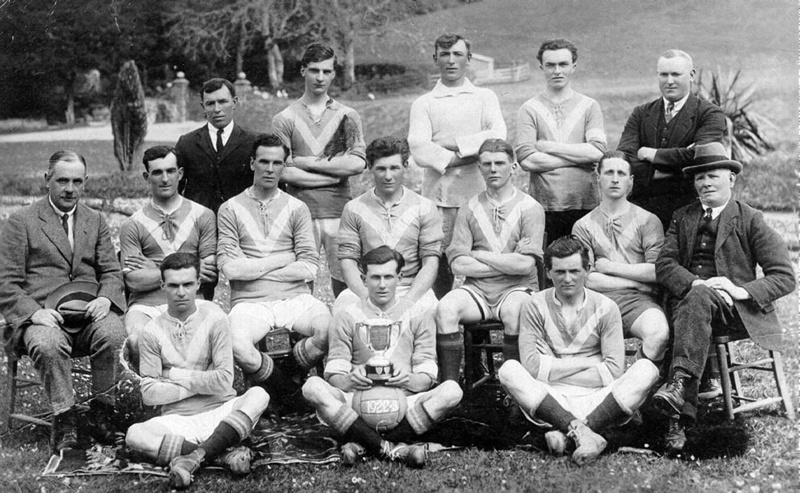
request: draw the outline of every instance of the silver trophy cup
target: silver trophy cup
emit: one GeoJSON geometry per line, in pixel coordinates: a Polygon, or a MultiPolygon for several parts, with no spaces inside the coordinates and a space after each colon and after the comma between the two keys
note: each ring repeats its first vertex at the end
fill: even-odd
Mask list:
{"type": "Polygon", "coordinates": [[[393,365],[385,353],[396,343],[400,333],[401,322],[387,319],[370,319],[358,324],[358,332],[361,336],[364,343],[373,353],[365,365],[367,377],[376,382],[382,382],[391,378],[393,370],[393,365]]]}

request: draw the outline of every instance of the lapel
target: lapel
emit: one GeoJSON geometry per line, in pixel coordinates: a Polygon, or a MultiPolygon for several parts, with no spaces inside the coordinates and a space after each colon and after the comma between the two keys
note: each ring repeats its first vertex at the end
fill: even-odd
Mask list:
{"type": "Polygon", "coordinates": [[[219,158],[220,162],[224,160],[236,147],[242,143],[244,139],[242,137],[244,132],[239,126],[234,123],[234,126],[232,130],[231,135],[226,145],[224,146],[222,154],[219,158]]]}
{"type": "Polygon", "coordinates": [[[663,102],[661,98],[659,99],[650,104],[650,105],[646,112],[644,120],[645,141],[646,145],[658,148],[659,137],[658,132],[659,121],[663,116],[663,102]]]}
{"type": "Polygon", "coordinates": [[[698,99],[695,95],[690,95],[684,105],[675,117],[676,120],[669,137],[668,147],[679,147],[686,135],[690,134],[690,130],[694,125],[694,121],[698,104],[698,99]]]}
{"type": "Polygon", "coordinates": [[[94,249],[90,243],[90,230],[89,211],[87,207],[79,203],[75,216],[74,225],[74,250],[72,259],[73,269],[81,257],[80,252],[84,252],[90,249],[94,249]]]}
{"type": "Polygon", "coordinates": [[[212,143],[208,132],[208,128],[207,124],[202,127],[196,131],[195,136],[196,143],[207,155],[212,161],[212,162],[216,162],[217,157],[212,143]]]}
{"type": "Polygon", "coordinates": [[[684,216],[683,220],[682,220],[685,226],[685,230],[688,234],[688,242],[686,246],[687,254],[686,259],[691,260],[695,243],[700,220],[702,215],[702,207],[698,201],[695,205],[694,203],[684,216]]]}
{"type": "Polygon", "coordinates": [[[67,236],[64,231],[60,220],[50,205],[48,197],[44,197],[38,204],[37,208],[43,234],[51,241],[67,262],[71,264],[73,254],[67,236]]]}
{"type": "Polygon", "coordinates": [[[718,230],[715,245],[715,253],[719,251],[724,242],[734,229],[736,223],[736,219],[739,215],[739,210],[735,201],[731,198],[728,203],[719,216],[718,230]]]}

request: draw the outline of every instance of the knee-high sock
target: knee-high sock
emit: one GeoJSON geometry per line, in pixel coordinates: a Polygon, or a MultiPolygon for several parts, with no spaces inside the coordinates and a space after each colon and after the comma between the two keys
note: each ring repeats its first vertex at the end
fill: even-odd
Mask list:
{"type": "Polygon", "coordinates": [[[188,454],[198,448],[198,445],[185,440],[183,436],[172,434],[166,434],[163,438],[158,450],[155,464],[163,466],[168,465],[173,458],[179,456],[188,454]]]}
{"type": "Polygon", "coordinates": [[[346,442],[355,442],[364,446],[368,453],[372,455],[378,454],[382,449],[382,437],[376,430],[371,428],[361,417],[357,417],[344,433],[343,437],[346,442]]]}
{"type": "Polygon", "coordinates": [[[625,409],[619,403],[612,393],[609,393],[599,405],[588,415],[586,419],[588,427],[597,432],[609,426],[618,422],[628,415],[625,409]]]}
{"type": "Polygon", "coordinates": [[[576,419],[572,413],[564,409],[555,398],[548,393],[535,410],[529,410],[529,413],[549,423],[559,430],[564,431],[568,431],[570,423],[576,419]]]}
{"type": "Polygon", "coordinates": [[[306,371],[310,370],[325,353],[326,351],[314,345],[312,337],[306,337],[294,344],[293,351],[293,355],[295,360],[302,370],[306,371]]]}
{"type": "Polygon", "coordinates": [[[270,393],[285,394],[291,393],[294,389],[290,380],[277,366],[272,358],[267,353],[261,352],[262,363],[259,369],[252,373],[246,374],[246,377],[251,383],[265,387],[270,393]]]}
{"type": "Polygon", "coordinates": [[[504,361],[514,360],[518,361],[520,360],[519,339],[519,335],[510,335],[504,334],[503,339],[503,346],[502,350],[504,361]]]}
{"type": "Polygon", "coordinates": [[[228,448],[239,443],[248,436],[253,425],[253,422],[247,414],[239,410],[235,410],[223,419],[208,439],[201,443],[198,447],[204,450],[206,458],[212,458],[217,456],[223,452],[228,448]]]}
{"type": "Polygon", "coordinates": [[[463,355],[463,341],[460,333],[457,332],[452,334],[437,334],[436,346],[441,378],[442,381],[451,380],[458,381],[461,362],[463,355]]]}

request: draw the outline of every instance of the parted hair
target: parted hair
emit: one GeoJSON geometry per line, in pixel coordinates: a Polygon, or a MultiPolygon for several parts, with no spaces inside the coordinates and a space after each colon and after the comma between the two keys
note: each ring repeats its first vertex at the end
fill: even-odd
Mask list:
{"type": "Polygon", "coordinates": [[[485,152],[502,152],[508,155],[511,162],[515,162],[515,153],[512,145],[503,139],[495,138],[484,140],[478,151],[478,155],[479,155],[485,152]]]}
{"type": "Polygon", "coordinates": [[[542,59],[544,51],[554,51],[562,49],[567,49],[571,52],[572,58],[572,62],[576,64],[578,57],[578,51],[576,46],[571,41],[561,38],[546,40],[540,47],[536,57],[540,64],[542,63],[542,59]]]}
{"type": "Polygon", "coordinates": [[[366,159],[368,168],[372,168],[376,160],[398,154],[400,155],[403,166],[408,166],[408,161],[410,153],[408,142],[405,138],[391,137],[379,137],[372,141],[366,148],[366,159]]]}
{"type": "Polygon", "coordinates": [[[544,253],[544,265],[548,270],[552,268],[552,259],[557,258],[561,259],[569,257],[580,252],[583,268],[588,271],[589,269],[590,261],[587,248],[573,235],[566,235],[557,239],[548,245],[544,253]]]}
{"type": "Polygon", "coordinates": [[[362,256],[359,263],[359,268],[365,276],[369,265],[382,265],[393,260],[397,262],[397,268],[396,272],[399,274],[404,266],[405,262],[403,255],[395,250],[385,245],[383,245],[371,250],[362,256]]]}
{"type": "Polygon", "coordinates": [[[203,98],[203,94],[210,93],[214,92],[220,89],[224,86],[229,90],[232,97],[236,96],[235,85],[226,79],[222,78],[212,78],[204,83],[202,87],[201,94],[201,101],[203,98]]]}
{"type": "Polygon", "coordinates": [[[85,158],[81,155],[74,151],[68,150],[59,150],[50,156],[48,164],[48,168],[47,175],[51,175],[56,164],[60,162],[81,162],[88,173],[88,167],[85,158]]]}
{"type": "Polygon", "coordinates": [[[629,174],[633,173],[632,172],[632,167],[630,161],[625,153],[621,151],[617,150],[611,150],[604,153],[598,164],[597,169],[597,174],[601,173],[604,161],[611,159],[620,159],[628,163],[629,170],[629,174]]]}
{"type": "Polygon", "coordinates": [[[259,147],[279,147],[283,149],[285,154],[284,163],[289,156],[290,150],[280,138],[280,137],[274,134],[262,134],[257,137],[253,144],[250,155],[251,159],[255,158],[257,151],[259,147]]]}
{"type": "Polygon", "coordinates": [[[167,256],[162,262],[159,268],[161,273],[162,280],[164,280],[164,272],[167,270],[180,270],[194,267],[198,280],[200,275],[200,259],[195,253],[187,252],[176,252],[167,256]]]}
{"type": "Polygon", "coordinates": [[[460,34],[450,33],[446,33],[436,38],[434,45],[434,59],[436,59],[439,46],[446,49],[451,47],[459,41],[464,41],[467,51],[468,58],[471,58],[471,45],[470,41],[460,34]]]}
{"type": "Polygon", "coordinates": [[[177,155],[174,147],[164,145],[160,145],[151,147],[144,151],[142,160],[145,168],[149,173],[149,163],[155,160],[164,158],[171,153],[177,155]]]}
{"type": "Polygon", "coordinates": [[[307,46],[300,62],[301,68],[305,68],[311,63],[315,63],[324,61],[333,58],[335,67],[337,66],[338,62],[335,51],[330,45],[319,42],[315,42],[307,46]]]}

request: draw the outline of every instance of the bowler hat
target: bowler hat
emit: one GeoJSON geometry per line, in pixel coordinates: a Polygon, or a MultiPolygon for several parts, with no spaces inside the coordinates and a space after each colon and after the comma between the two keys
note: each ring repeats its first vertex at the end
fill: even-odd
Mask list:
{"type": "Polygon", "coordinates": [[[728,169],[737,174],[743,170],[742,164],[735,160],[731,160],[723,144],[716,142],[711,143],[696,145],[693,164],[682,169],[684,175],[690,177],[697,173],[720,168],[728,169]]]}
{"type": "Polygon", "coordinates": [[[76,281],[64,284],[55,289],[45,300],[44,307],[48,309],[53,309],[59,312],[65,320],[61,327],[66,331],[72,333],[80,331],[86,323],[86,307],[88,303],[96,298],[100,288],[99,284],[89,281],[76,281]]]}

